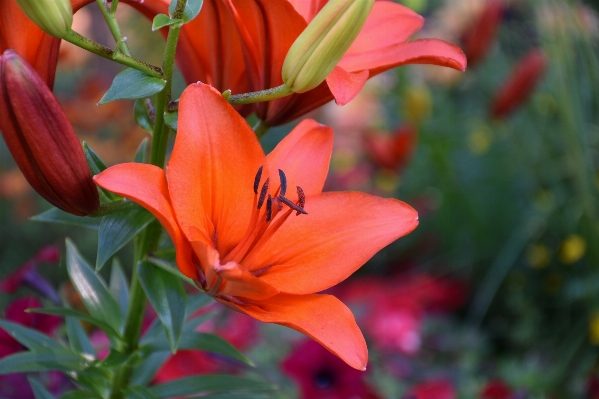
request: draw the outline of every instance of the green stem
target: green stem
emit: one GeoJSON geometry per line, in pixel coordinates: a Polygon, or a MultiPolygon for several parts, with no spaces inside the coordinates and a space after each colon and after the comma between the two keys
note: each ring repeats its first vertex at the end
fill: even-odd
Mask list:
{"type": "Polygon", "coordinates": [[[111,49],[87,38],[72,30],[63,38],[63,39],[93,53],[102,57],[143,72],[154,77],[163,78],[162,69],[153,65],[147,63],[111,49]]]}
{"type": "Polygon", "coordinates": [[[261,138],[270,128],[264,121],[260,120],[254,125],[253,130],[257,137],[257,138],[261,138]]]}
{"type": "MultiPolygon", "coordinates": [[[[123,339],[123,348],[119,348],[127,356],[137,351],[146,302],[146,297],[139,281],[137,268],[140,261],[157,249],[162,231],[162,227],[158,221],[154,221],[147,227],[135,241],[135,251],[130,293],[130,302],[126,318],[123,339]]],[[[180,27],[170,26],[167,40],[163,63],[164,73],[161,77],[167,81],[165,88],[157,97],[156,118],[152,141],[152,150],[150,162],[155,166],[163,167],[166,156],[166,147],[169,130],[164,121],[164,113],[171,96],[173,67],[180,27]]],[[[122,391],[128,386],[133,370],[132,365],[126,364],[116,369],[110,394],[110,399],[120,399],[124,398],[122,391]]],[[[173,18],[182,18],[186,0],[178,0],[173,18]]]]}
{"type": "Polygon", "coordinates": [[[108,203],[101,204],[96,211],[88,216],[91,217],[100,217],[117,212],[132,209],[135,205],[135,203],[127,200],[119,200],[121,201],[116,201],[108,203]]]}
{"type": "Polygon", "coordinates": [[[228,100],[231,104],[235,105],[242,104],[248,104],[267,101],[283,97],[292,94],[292,92],[289,87],[284,84],[277,87],[256,92],[253,92],[235,95],[231,95],[228,100]]]}
{"type": "Polygon", "coordinates": [[[123,54],[127,56],[131,56],[131,54],[125,39],[115,18],[116,6],[118,5],[118,1],[113,1],[111,5],[111,10],[108,9],[107,4],[105,0],[96,0],[96,4],[97,3],[102,13],[111,33],[117,44],[120,44],[120,48],[123,54]]]}

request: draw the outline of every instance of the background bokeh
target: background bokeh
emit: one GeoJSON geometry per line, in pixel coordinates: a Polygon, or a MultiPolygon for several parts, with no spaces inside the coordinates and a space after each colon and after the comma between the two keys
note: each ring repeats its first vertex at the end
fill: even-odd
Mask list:
{"type": "MultiPolygon", "coordinates": [[[[278,326],[258,325],[245,316],[218,309],[219,316],[200,328],[223,335],[259,365],[255,372],[281,386],[281,397],[328,398],[506,399],[525,398],[599,398],[599,211],[597,197],[599,185],[599,18],[597,1],[551,0],[406,0],[402,2],[427,18],[420,37],[435,37],[461,45],[470,59],[466,73],[434,66],[411,66],[395,69],[370,80],[360,96],[342,108],[330,103],[308,116],[335,128],[335,147],[326,189],[331,190],[360,190],[405,201],[419,211],[420,225],[415,232],[384,249],[353,276],[332,291],[353,309],[370,347],[369,371],[359,374],[295,332],[278,326]]],[[[122,101],[96,105],[120,67],[63,43],[55,91],[80,139],[87,142],[108,165],[131,160],[146,134],[132,119],[133,102],[122,101]]],[[[86,228],[29,221],[30,217],[50,207],[28,185],[0,141],[0,279],[14,271],[47,245],[64,246],[64,237],[72,237],[88,259],[95,259],[97,232],[86,228]]],[[[150,23],[126,7],[119,7],[119,18],[135,56],[159,64],[164,42],[158,33],[150,33],[150,23]]],[[[248,372],[235,365],[199,352],[182,352],[170,360],[156,379],[161,382],[187,374],[221,371],[248,372]]],[[[109,45],[111,39],[98,11],[89,6],[75,15],[75,30],[109,45]]],[[[70,295],[64,262],[41,263],[37,270],[65,295],[70,295]]],[[[293,123],[270,130],[261,141],[267,152],[293,127],[293,123]]],[[[0,293],[0,307],[29,292],[27,287],[0,293]]],[[[126,247],[116,255],[126,267],[131,261],[131,247],[126,247]]],[[[180,78],[174,92],[184,89],[180,78]]]]}

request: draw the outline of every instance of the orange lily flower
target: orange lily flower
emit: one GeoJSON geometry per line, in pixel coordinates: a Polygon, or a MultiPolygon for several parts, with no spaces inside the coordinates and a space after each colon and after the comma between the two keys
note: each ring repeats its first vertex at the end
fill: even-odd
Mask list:
{"type": "Polygon", "coordinates": [[[367,351],[364,339],[350,310],[334,296],[318,293],[344,280],[382,248],[414,229],[418,223],[416,210],[397,200],[381,198],[357,192],[322,192],[332,151],[333,130],[310,120],[302,121],[267,157],[248,124],[216,90],[199,82],[188,87],[182,94],[179,111],[179,127],[172,155],[166,171],[152,165],[131,163],[116,165],[95,176],[96,184],[135,201],[153,213],[166,229],[175,245],[177,265],[183,274],[195,280],[199,287],[224,305],[265,322],[287,326],[308,335],[356,369],[364,369],[367,362],[367,351]]]}

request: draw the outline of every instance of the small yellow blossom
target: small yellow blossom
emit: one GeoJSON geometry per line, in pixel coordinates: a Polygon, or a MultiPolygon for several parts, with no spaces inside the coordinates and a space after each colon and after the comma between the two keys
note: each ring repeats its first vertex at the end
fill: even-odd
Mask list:
{"type": "Polygon", "coordinates": [[[561,244],[559,249],[559,253],[560,261],[565,264],[571,264],[576,262],[581,259],[584,255],[586,251],[587,244],[583,237],[575,234],[572,234],[565,239],[561,244]]]}

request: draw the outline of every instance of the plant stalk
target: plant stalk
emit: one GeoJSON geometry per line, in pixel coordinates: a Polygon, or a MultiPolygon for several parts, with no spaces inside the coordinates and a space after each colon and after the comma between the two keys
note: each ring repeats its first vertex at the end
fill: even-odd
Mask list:
{"type": "Polygon", "coordinates": [[[117,44],[120,44],[120,50],[123,54],[127,56],[131,56],[130,51],[126,42],[126,38],[124,37],[116,20],[115,16],[116,8],[118,4],[118,1],[112,1],[110,10],[107,6],[106,0],[96,0],[96,4],[97,3],[102,13],[111,33],[117,44]]]}

